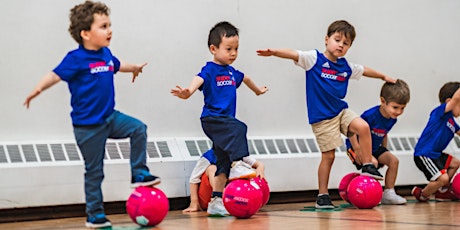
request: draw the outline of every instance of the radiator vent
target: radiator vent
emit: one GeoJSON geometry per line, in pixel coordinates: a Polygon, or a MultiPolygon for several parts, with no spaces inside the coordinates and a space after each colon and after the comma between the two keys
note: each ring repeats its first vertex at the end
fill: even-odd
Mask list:
{"type": "MultiPolygon", "coordinates": [[[[33,144],[8,144],[0,145],[0,166],[6,164],[29,163],[52,162],[77,162],[84,161],[76,143],[66,143],[33,144]]],[[[105,160],[130,160],[130,143],[127,141],[119,141],[117,142],[108,142],[106,145],[105,160]]],[[[147,157],[151,159],[160,158],[170,158],[172,157],[170,149],[166,141],[151,141],[147,143],[147,157]]]]}

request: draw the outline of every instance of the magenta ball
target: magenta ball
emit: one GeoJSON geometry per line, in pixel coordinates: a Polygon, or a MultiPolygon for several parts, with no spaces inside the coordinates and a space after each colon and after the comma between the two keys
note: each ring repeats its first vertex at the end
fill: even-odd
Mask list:
{"type": "Polygon", "coordinates": [[[243,179],[237,179],[229,183],[224,190],[223,195],[223,202],[225,207],[230,214],[238,218],[248,218],[255,214],[260,209],[262,205],[262,201],[263,197],[262,192],[258,186],[254,181],[243,179]]]}
{"type": "Polygon", "coordinates": [[[451,188],[455,196],[460,199],[460,177],[457,173],[454,177],[454,179],[452,181],[451,188]]]}
{"type": "Polygon", "coordinates": [[[378,181],[371,177],[362,175],[356,177],[352,179],[348,186],[347,192],[348,198],[351,204],[360,209],[369,209],[374,207],[378,205],[381,200],[383,193],[382,187],[378,181]]]}
{"type": "Polygon", "coordinates": [[[257,177],[252,179],[259,187],[261,189],[263,197],[262,198],[262,206],[268,203],[270,196],[270,189],[268,184],[266,180],[264,179],[259,178],[261,177],[257,177]]]}
{"type": "Polygon", "coordinates": [[[360,175],[359,173],[348,173],[350,174],[346,174],[341,180],[338,188],[340,197],[345,201],[349,202],[348,197],[347,190],[348,186],[351,181],[351,180],[360,175]]]}
{"type": "Polygon", "coordinates": [[[141,226],[155,226],[159,224],[166,216],[168,212],[169,208],[169,202],[167,197],[160,189],[153,187],[146,187],[142,186],[136,188],[131,194],[127,201],[126,206],[127,212],[132,220],[136,223],[141,226]]]}

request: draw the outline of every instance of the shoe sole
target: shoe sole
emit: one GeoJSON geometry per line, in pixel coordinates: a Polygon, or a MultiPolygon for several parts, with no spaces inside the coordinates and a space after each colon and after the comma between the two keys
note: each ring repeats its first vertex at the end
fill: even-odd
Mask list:
{"type": "Polygon", "coordinates": [[[336,207],[332,205],[333,206],[321,206],[317,204],[315,204],[315,208],[318,209],[333,209],[336,207]]]}
{"type": "Polygon", "coordinates": [[[91,228],[95,229],[98,228],[102,228],[111,227],[112,226],[110,222],[106,222],[101,224],[96,224],[88,222],[86,222],[85,225],[86,228],[91,228]]]}
{"type": "Polygon", "coordinates": [[[383,180],[383,176],[374,175],[366,172],[360,174],[363,175],[371,177],[377,180],[383,180]]]}
{"type": "Polygon", "coordinates": [[[256,173],[256,172],[249,174],[240,176],[238,177],[229,178],[228,180],[230,181],[238,179],[250,179],[255,178],[257,174],[256,173]]]}
{"type": "Polygon", "coordinates": [[[386,205],[403,205],[407,203],[407,201],[401,202],[393,202],[391,201],[387,202],[382,200],[381,203],[381,204],[386,205]]]}
{"type": "Polygon", "coordinates": [[[148,187],[152,187],[161,183],[161,179],[159,178],[156,179],[151,181],[145,182],[139,182],[131,184],[131,188],[136,188],[141,186],[148,187]]]}

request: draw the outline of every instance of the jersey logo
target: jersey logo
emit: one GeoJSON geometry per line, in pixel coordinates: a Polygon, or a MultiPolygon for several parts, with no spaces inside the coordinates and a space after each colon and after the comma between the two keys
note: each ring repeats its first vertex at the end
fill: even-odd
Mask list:
{"type": "Polygon", "coordinates": [[[321,75],[322,78],[338,81],[342,82],[346,80],[347,74],[346,72],[341,73],[337,73],[337,71],[335,70],[324,68],[322,68],[321,75]]]}
{"type": "Polygon", "coordinates": [[[455,133],[455,127],[454,123],[455,124],[453,119],[451,118],[450,117],[446,124],[447,127],[454,133],[455,133]]]}
{"type": "Polygon", "coordinates": [[[324,68],[330,68],[330,66],[328,62],[326,62],[321,66],[324,68]]]}
{"type": "Polygon", "coordinates": [[[110,60],[108,64],[104,61],[91,63],[89,65],[91,75],[92,74],[100,73],[105,72],[113,72],[114,70],[114,65],[112,60],[110,60]]]}
{"type": "Polygon", "coordinates": [[[217,76],[216,79],[216,84],[218,87],[225,86],[236,86],[236,82],[233,76],[217,76]]]}
{"type": "Polygon", "coordinates": [[[373,128],[371,130],[371,134],[376,136],[379,137],[383,137],[387,134],[387,130],[383,129],[373,128]]]}

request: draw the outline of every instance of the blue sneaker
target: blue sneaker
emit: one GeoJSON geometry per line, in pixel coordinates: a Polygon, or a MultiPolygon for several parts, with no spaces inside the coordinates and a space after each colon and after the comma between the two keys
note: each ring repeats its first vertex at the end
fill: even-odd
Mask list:
{"type": "Polygon", "coordinates": [[[158,177],[151,175],[147,175],[147,176],[139,174],[131,178],[131,188],[136,188],[140,186],[153,186],[159,184],[161,181],[162,180],[158,177]]]}
{"type": "Polygon", "coordinates": [[[108,227],[112,226],[111,223],[106,217],[104,213],[103,213],[93,216],[89,216],[87,217],[87,221],[85,225],[88,228],[101,228],[108,227]]]}

